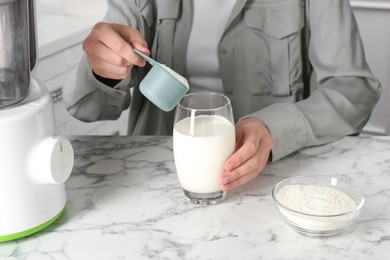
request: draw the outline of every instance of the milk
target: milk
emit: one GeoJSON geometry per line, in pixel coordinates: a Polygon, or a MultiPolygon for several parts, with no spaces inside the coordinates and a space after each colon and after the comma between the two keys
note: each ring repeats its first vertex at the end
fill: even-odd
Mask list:
{"type": "Polygon", "coordinates": [[[223,117],[212,115],[204,115],[193,118],[188,117],[175,124],[173,136],[174,154],[176,168],[179,180],[181,185],[184,190],[197,193],[211,193],[220,191],[220,177],[224,170],[224,165],[226,161],[235,149],[235,129],[233,124],[223,117]],[[194,127],[190,127],[191,119],[194,127]]]}

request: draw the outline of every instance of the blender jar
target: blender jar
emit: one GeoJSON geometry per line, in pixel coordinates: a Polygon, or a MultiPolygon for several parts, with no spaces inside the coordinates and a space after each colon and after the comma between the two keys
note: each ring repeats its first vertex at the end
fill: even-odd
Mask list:
{"type": "Polygon", "coordinates": [[[34,1],[24,0],[0,0],[0,89],[0,108],[12,105],[26,98],[29,94],[30,80],[30,70],[35,64],[36,55],[34,15],[32,13],[34,10],[34,1]]]}

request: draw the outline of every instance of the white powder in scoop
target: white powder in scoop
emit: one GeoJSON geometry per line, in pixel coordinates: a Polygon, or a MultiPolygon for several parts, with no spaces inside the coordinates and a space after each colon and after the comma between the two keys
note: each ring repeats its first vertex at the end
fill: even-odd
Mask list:
{"type": "Polygon", "coordinates": [[[181,76],[180,74],[173,70],[169,67],[165,65],[160,63],[161,66],[171,74],[177,79],[184,85],[188,88],[189,88],[189,84],[185,77],[181,76]]]}
{"type": "MultiPolygon", "coordinates": [[[[285,207],[292,210],[312,215],[328,216],[341,214],[353,211],[357,206],[354,200],[345,193],[330,187],[328,187],[317,185],[287,185],[282,187],[276,195],[277,200],[285,207]]],[[[306,229],[321,231],[337,229],[341,227],[349,220],[353,217],[353,213],[340,216],[326,217],[316,217],[293,213],[281,208],[282,212],[289,221],[296,225],[306,229]]]]}

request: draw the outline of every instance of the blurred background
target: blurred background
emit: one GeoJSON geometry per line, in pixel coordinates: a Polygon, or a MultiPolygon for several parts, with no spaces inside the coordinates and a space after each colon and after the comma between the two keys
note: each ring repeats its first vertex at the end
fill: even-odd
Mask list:
{"type": "MultiPolygon", "coordinates": [[[[71,117],[66,111],[62,103],[62,86],[66,75],[73,67],[77,65],[82,55],[82,42],[96,22],[101,21],[104,16],[107,6],[105,0],[37,0],[37,15],[39,58],[38,65],[34,72],[39,79],[45,83],[53,98],[57,123],[57,134],[62,136],[73,135],[125,135],[126,133],[128,111],[124,112],[118,121],[83,123],[71,117]]],[[[390,89],[390,0],[350,0],[352,6],[357,19],[365,48],[367,59],[373,72],[383,85],[383,93],[368,124],[364,129],[364,134],[377,135],[390,135],[390,89]]]]}

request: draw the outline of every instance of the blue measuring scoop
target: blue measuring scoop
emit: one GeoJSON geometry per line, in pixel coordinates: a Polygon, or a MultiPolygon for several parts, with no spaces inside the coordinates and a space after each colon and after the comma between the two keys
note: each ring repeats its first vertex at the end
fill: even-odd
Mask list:
{"type": "Polygon", "coordinates": [[[168,112],[174,109],[179,102],[189,90],[189,87],[182,82],[170,72],[159,63],[153,59],[143,53],[137,49],[134,48],[134,51],[149,63],[152,65],[152,68],[140,83],[140,90],[143,95],[147,98],[155,105],[164,111],[168,112]]]}

